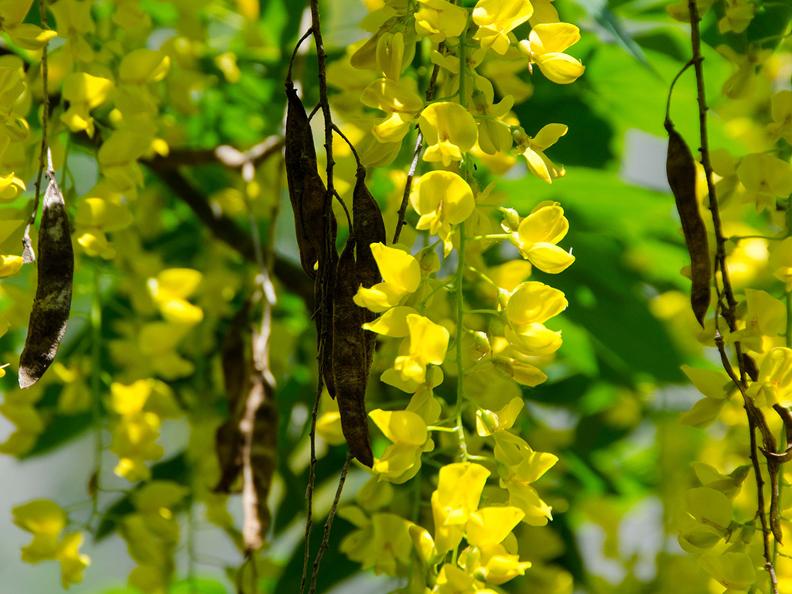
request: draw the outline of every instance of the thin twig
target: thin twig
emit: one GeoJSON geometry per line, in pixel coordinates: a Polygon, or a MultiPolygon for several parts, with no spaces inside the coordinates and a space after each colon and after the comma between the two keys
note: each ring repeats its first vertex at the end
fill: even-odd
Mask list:
{"type": "MultiPolygon", "coordinates": [[[[709,199],[709,204],[716,241],[715,266],[721,272],[722,292],[718,289],[719,304],[721,295],[726,299],[726,308],[716,307],[716,320],[720,311],[726,321],[731,332],[736,331],[736,310],[737,304],[726,264],[725,239],[722,227],[710,156],[707,126],[707,107],[702,62],[700,29],[699,27],[700,17],[696,0],[688,0],[691,28],[692,61],[696,73],[697,98],[699,117],[701,162],[704,169],[709,199]]],[[[765,511],[764,484],[758,457],[755,432],[757,428],[762,432],[766,450],[775,451],[775,441],[769,431],[761,411],[756,408],[747,392],[747,376],[741,344],[737,340],[734,345],[739,371],[739,380],[736,376],[725,349],[722,336],[716,329],[715,341],[718,348],[723,366],[742,394],[749,427],[750,456],[757,487],[757,514],[761,522],[765,567],[769,576],[772,594],[778,594],[778,584],[773,564],[770,546],[770,529],[765,511]]],[[[771,490],[778,479],[776,464],[768,459],[768,467],[771,483],[771,490]]],[[[716,278],[715,283],[718,290],[716,278]]]]}
{"type": "Polygon", "coordinates": [[[321,562],[329,546],[330,534],[348,472],[352,457],[348,451],[346,459],[340,473],[339,480],[336,492],[324,526],[322,539],[313,564],[310,587],[307,594],[312,594],[316,593],[318,575],[321,562]]]}
{"type": "MultiPolygon", "coordinates": [[[[41,195],[41,188],[44,172],[52,169],[51,160],[48,156],[48,123],[50,110],[48,76],[48,42],[46,42],[42,49],[41,69],[42,83],[42,108],[41,125],[42,135],[39,154],[39,165],[35,185],[35,192],[32,212],[25,228],[22,241],[23,245],[22,257],[25,263],[31,263],[36,260],[30,237],[30,230],[33,226],[37,217],[41,195]]],[[[47,14],[47,0],[39,0],[39,13],[42,26],[48,29],[47,14]]]]}
{"type": "MultiPolygon", "coordinates": [[[[402,199],[397,216],[397,220],[392,243],[398,243],[402,229],[406,222],[406,212],[413,181],[416,174],[417,168],[423,148],[423,135],[419,128],[413,155],[402,195],[402,199]]],[[[426,102],[431,101],[434,95],[436,82],[439,72],[439,66],[435,64],[431,74],[429,84],[426,91],[426,102]]],[[[438,51],[442,51],[441,47],[438,51]]]]}

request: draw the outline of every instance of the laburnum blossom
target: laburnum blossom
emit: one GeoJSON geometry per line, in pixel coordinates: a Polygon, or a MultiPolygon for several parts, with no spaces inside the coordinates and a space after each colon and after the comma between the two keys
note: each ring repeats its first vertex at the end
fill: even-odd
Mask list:
{"type": "Polygon", "coordinates": [[[788,162],[766,153],[755,153],[744,156],[737,168],[737,175],[747,191],[746,199],[755,201],[757,210],[774,209],[776,198],[787,198],[792,192],[792,167],[788,162]]]}
{"type": "Polygon", "coordinates": [[[507,431],[494,433],[495,444],[494,453],[499,469],[500,485],[509,492],[509,505],[519,508],[524,514],[522,521],[530,525],[538,526],[546,524],[551,518],[551,508],[541,499],[536,491],[531,485],[540,478],[559,460],[554,454],[534,451],[525,440],[507,431]]]}
{"type": "MultiPolygon", "coordinates": [[[[0,405],[0,415],[15,428],[0,445],[0,453],[10,455],[19,456],[31,450],[46,427],[45,422],[35,404],[43,397],[43,391],[39,389],[18,390],[8,391],[4,396],[3,401],[0,405]]],[[[6,322],[0,325],[0,331],[4,334],[8,326],[6,322]]]]}
{"type": "Polygon", "coordinates": [[[558,84],[568,84],[573,82],[584,73],[585,68],[580,61],[563,52],[580,40],[580,34],[578,26],[567,23],[545,23],[534,26],[529,35],[528,39],[520,41],[519,46],[522,52],[527,55],[530,61],[529,68],[536,64],[547,79],[558,84]]]}
{"type": "Polygon", "coordinates": [[[88,136],[92,137],[94,133],[94,121],[90,113],[94,109],[106,102],[114,84],[110,79],[97,76],[82,72],[71,73],[65,80],[63,87],[63,99],[67,101],[69,106],[68,110],[61,115],[61,119],[69,128],[73,132],[85,131],[88,136]]]}
{"type": "Polygon", "coordinates": [[[405,250],[387,246],[381,243],[372,243],[371,250],[383,280],[369,288],[361,286],[354,297],[354,301],[358,306],[366,308],[375,313],[381,313],[400,304],[402,300],[416,291],[421,283],[421,269],[418,260],[405,250]]]}
{"type": "Polygon", "coordinates": [[[410,314],[405,317],[408,329],[408,335],[402,342],[399,349],[399,353],[394,362],[393,367],[399,374],[403,381],[411,380],[420,383],[425,381],[428,364],[441,365],[445,359],[449,338],[449,331],[444,327],[433,322],[424,316],[416,314],[410,314]]]}
{"type": "Polygon", "coordinates": [[[568,126],[561,124],[547,124],[534,137],[526,136],[520,138],[521,151],[526,160],[527,167],[532,174],[548,183],[552,183],[552,180],[565,175],[564,167],[554,164],[543,152],[555,144],[563,136],[568,132],[568,126]]]}
{"type": "Polygon", "coordinates": [[[760,365],[758,380],[750,386],[749,391],[756,399],[758,404],[770,407],[776,403],[788,408],[792,402],[792,349],[785,347],[777,347],[770,350],[763,358],[760,365]]]}
{"type": "Polygon", "coordinates": [[[339,546],[340,550],[352,560],[360,563],[364,570],[373,570],[375,574],[399,575],[399,570],[408,566],[411,559],[413,544],[409,530],[413,523],[395,514],[389,513],[375,513],[369,518],[357,508],[338,510],[340,515],[354,524],[358,528],[344,538],[339,546]]]}
{"type": "Polygon", "coordinates": [[[373,422],[392,443],[386,449],[381,456],[375,459],[373,470],[378,477],[393,483],[402,484],[416,475],[421,466],[421,454],[434,449],[434,442],[430,437],[427,427],[438,420],[440,413],[440,406],[429,389],[416,391],[405,410],[387,411],[380,409],[372,410],[369,415],[373,422]]]}
{"type": "Polygon", "coordinates": [[[61,568],[61,583],[65,589],[83,580],[84,571],[90,563],[89,557],[79,551],[83,541],[83,534],[79,532],[63,533],[67,523],[67,516],[63,509],[53,501],[45,499],[37,499],[13,508],[13,521],[17,526],[33,535],[32,541],[22,548],[22,560],[29,563],[37,563],[48,560],[58,560],[61,568]]]}
{"type": "Polygon", "coordinates": [[[457,103],[444,101],[431,104],[422,111],[419,120],[419,125],[426,143],[426,147],[423,158],[426,162],[439,162],[445,167],[462,160],[463,153],[470,150],[477,141],[477,129],[475,120],[468,110],[457,103]]]}
{"type": "Polygon", "coordinates": [[[497,53],[502,55],[506,53],[510,45],[509,33],[518,26],[527,21],[533,15],[533,6],[529,0],[478,0],[472,14],[473,21],[478,27],[474,37],[484,49],[490,48],[497,53]]]}
{"type": "Polygon", "coordinates": [[[442,554],[455,548],[460,542],[464,534],[465,527],[472,514],[478,509],[480,499],[487,480],[491,473],[482,465],[470,462],[447,464],[440,469],[437,489],[432,493],[431,502],[434,524],[434,541],[437,551],[442,554]]]}
{"type": "Polygon", "coordinates": [[[748,349],[758,352],[765,352],[774,346],[783,344],[783,336],[786,326],[786,305],[765,291],[745,289],[745,313],[743,317],[743,326],[726,337],[728,342],[739,341],[748,349]]]}
{"type": "Polygon", "coordinates": [[[419,8],[415,14],[415,28],[418,35],[428,37],[433,43],[440,43],[446,39],[460,36],[465,28],[468,16],[467,10],[461,6],[457,6],[446,0],[418,0],[419,8]]]}
{"type": "Polygon", "coordinates": [[[768,131],[774,138],[784,138],[788,144],[792,144],[792,90],[783,90],[774,94],[771,99],[771,113],[773,121],[768,126],[768,131]]]}
{"type": "Polygon", "coordinates": [[[512,241],[520,251],[522,256],[542,271],[553,274],[560,273],[574,262],[574,256],[557,245],[566,235],[569,227],[563,208],[556,202],[545,201],[537,205],[528,216],[521,221],[516,229],[506,228],[512,235],[512,241]]]}
{"type": "Polygon", "coordinates": [[[470,546],[464,549],[459,556],[459,566],[478,581],[495,585],[500,585],[524,573],[532,564],[528,561],[521,561],[517,552],[516,540],[511,533],[524,517],[524,511],[512,506],[483,507],[471,514],[465,529],[465,537],[470,546]]]}
{"type": "Polygon", "coordinates": [[[427,230],[432,234],[439,236],[444,242],[446,256],[453,247],[451,241],[452,226],[463,222],[471,216],[475,209],[475,201],[472,190],[466,181],[456,173],[448,171],[432,171],[421,176],[416,184],[410,197],[412,208],[421,216],[416,226],[418,230],[427,230]]]}
{"type": "Polygon", "coordinates": [[[0,255],[0,278],[4,278],[15,275],[22,267],[23,261],[21,257],[17,255],[0,255]]]}
{"type": "Polygon", "coordinates": [[[754,0],[724,0],[725,8],[724,15],[718,22],[718,29],[721,34],[730,32],[737,33],[741,33],[745,31],[753,19],[756,11],[756,5],[754,0]]]}
{"type": "Polygon", "coordinates": [[[86,34],[95,32],[95,24],[91,15],[92,3],[85,0],[59,0],[48,6],[55,16],[57,25],[58,35],[66,40],[65,48],[77,61],[90,62],[94,60],[95,54],[90,44],[86,38],[86,34]]]}
{"type": "Polygon", "coordinates": [[[170,268],[162,271],[154,278],[148,279],[147,285],[152,298],[159,308],[162,315],[167,321],[188,326],[192,326],[200,322],[203,318],[203,312],[201,308],[190,303],[187,299],[193,295],[202,281],[203,275],[198,271],[186,268],[170,268]]]}
{"type": "Polygon", "coordinates": [[[108,239],[107,233],[112,233],[128,227],[132,222],[132,216],[129,210],[128,205],[115,197],[102,197],[89,195],[79,201],[75,221],[77,242],[89,256],[98,256],[105,259],[111,259],[116,256],[116,251],[108,239]]]}
{"type": "Polygon", "coordinates": [[[27,50],[39,50],[46,45],[49,41],[58,35],[55,31],[42,28],[35,24],[23,22],[34,0],[6,0],[0,3],[0,31],[6,32],[15,44],[27,50]]]}

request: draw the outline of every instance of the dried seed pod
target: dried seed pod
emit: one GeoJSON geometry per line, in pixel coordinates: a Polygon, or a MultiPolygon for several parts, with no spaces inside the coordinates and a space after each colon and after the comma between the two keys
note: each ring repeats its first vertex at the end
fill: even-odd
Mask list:
{"type": "Polygon", "coordinates": [[[233,319],[223,341],[221,357],[225,390],[229,403],[230,418],[217,429],[215,436],[215,448],[219,463],[221,476],[213,491],[220,493],[229,493],[234,483],[242,470],[241,450],[243,443],[243,438],[239,428],[239,418],[242,412],[245,394],[250,391],[250,378],[252,374],[252,363],[248,347],[250,339],[250,301],[248,298],[233,319]]]}
{"type": "Polygon", "coordinates": [[[690,150],[684,140],[674,127],[671,120],[666,118],[665,125],[669,138],[666,168],[668,181],[674,196],[691,262],[691,304],[694,315],[700,324],[704,327],[704,319],[710,303],[711,265],[706,229],[700,215],[696,194],[696,173],[695,162],[690,150]]]}
{"type": "MultiPolygon", "coordinates": [[[[356,182],[353,193],[353,234],[356,239],[356,268],[358,280],[364,287],[368,288],[381,281],[381,276],[370,247],[372,243],[386,243],[386,233],[383,218],[378,205],[369,191],[365,183],[366,169],[359,165],[356,174],[356,182]]],[[[369,331],[364,331],[366,343],[367,366],[366,375],[370,367],[376,342],[376,335],[369,331]]],[[[363,310],[364,323],[370,321],[376,316],[367,310],[363,310]]]]}
{"type": "Polygon", "coordinates": [[[379,270],[370,247],[372,243],[386,243],[386,233],[383,218],[379,207],[365,184],[366,170],[359,165],[356,175],[356,182],[353,193],[353,228],[352,232],[356,241],[356,257],[358,276],[362,285],[368,288],[381,281],[379,270]]]}
{"type": "Polygon", "coordinates": [[[27,388],[39,380],[54,360],[61,341],[65,333],[71,305],[74,259],[68,218],[64,201],[53,171],[47,171],[49,181],[44,197],[38,243],[38,283],[28,326],[28,331],[23,351],[20,357],[19,384],[21,388],[27,388]]]}
{"type": "Polygon", "coordinates": [[[751,356],[746,353],[742,353],[741,355],[743,366],[746,372],[752,381],[757,381],[759,374],[759,370],[757,365],[755,361],[751,356]]]}
{"type": "Polygon", "coordinates": [[[337,400],[341,419],[342,430],[350,449],[351,454],[366,466],[371,467],[374,462],[369,440],[368,424],[365,406],[365,395],[368,372],[367,350],[364,330],[361,328],[364,321],[363,310],[354,303],[353,298],[359,286],[354,255],[355,247],[355,238],[350,237],[338,262],[338,269],[334,294],[332,358],[337,400]]]}
{"type": "Polygon", "coordinates": [[[303,269],[311,278],[315,277],[314,265],[321,255],[324,230],[322,217],[327,199],[326,188],[318,173],[317,160],[309,121],[302,103],[291,80],[287,80],[285,86],[288,104],[285,133],[284,159],[290,198],[295,220],[295,230],[303,269]]]}
{"type": "Polygon", "coordinates": [[[320,346],[320,369],[325,386],[331,398],[335,398],[336,394],[335,381],[333,373],[333,321],[334,297],[338,259],[338,255],[335,245],[337,234],[337,223],[332,208],[328,214],[329,218],[330,232],[327,243],[322,249],[327,253],[326,266],[320,259],[319,266],[321,286],[317,287],[321,293],[316,296],[316,300],[321,306],[316,318],[317,335],[320,346]]]}

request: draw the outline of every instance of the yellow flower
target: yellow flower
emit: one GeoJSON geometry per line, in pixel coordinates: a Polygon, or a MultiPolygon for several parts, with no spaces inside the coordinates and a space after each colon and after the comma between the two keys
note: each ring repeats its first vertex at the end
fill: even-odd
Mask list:
{"type": "Polygon", "coordinates": [[[756,153],[747,155],[742,159],[737,169],[737,175],[748,192],[748,198],[756,201],[756,206],[759,211],[769,208],[774,209],[776,198],[786,198],[792,191],[792,167],[788,162],[766,153],[756,153]]]}
{"type": "Polygon", "coordinates": [[[396,357],[393,367],[400,375],[403,381],[412,380],[419,383],[424,383],[426,376],[426,368],[428,364],[441,365],[445,359],[449,338],[449,333],[447,329],[423,316],[416,314],[411,314],[406,317],[409,333],[400,346],[400,355],[396,357]]]}
{"type": "Polygon", "coordinates": [[[759,352],[765,352],[774,346],[783,344],[783,337],[786,327],[786,305],[765,291],[746,289],[745,294],[746,311],[743,317],[745,326],[727,337],[728,342],[740,340],[745,348],[759,352]]]}
{"type": "MultiPolygon", "coordinates": [[[[389,513],[375,513],[368,522],[362,514],[347,517],[358,525],[358,529],[344,538],[339,547],[351,560],[360,563],[364,570],[372,569],[377,574],[397,576],[409,565],[413,546],[409,530],[414,524],[397,515],[389,513]]],[[[338,512],[344,518],[344,512],[338,512]]]]}
{"type": "Polygon", "coordinates": [[[792,349],[784,347],[776,347],[769,351],[762,360],[759,371],[759,380],[750,386],[750,393],[756,397],[759,404],[769,407],[775,404],[780,404],[787,408],[792,402],[792,349]]]}
{"type": "Polygon", "coordinates": [[[476,412],[476,430],[478,435],[483,436],[488,436],[498,432],[507,430],[512,427],[524,406],[522,398],[518,397],[514,397],[505,405],[501,409],[494,411],[479,408],[476,412]]]}
{"type": "Polygon", "coordinates": [[[782,137],[790,144],[792,144],[792,91],[788,90],[783,90],[774,94],[771,100],[771,114],[773,119],[772,123],[768,125],[768,132],[775,138],[782,137]]]}
{"type": "Polygon", "coordinates": [[[61,117],[62,121],[67,125],[72,132],[85,131],[92,138],[94,131],[94,122],[89,112],[105,102],[112,88],[112,80],[80,72],[71,74],[64,80],[63,91],[63,98],[69,102],[69,108],[61,117]]]}
{"type": "Polygon", "coordinates": [[[542,271],[553,274],[560,273],[573,263],[575,259],[572,254],[555,245],[565,237],[569,226],[562,207],[556,202],[542,202],[533,209],[531,213],[521,221],[516,232],[512,232],[512,240],[525,258],[542,271]]]}
{"type": "Polygon", "coordinates": [[[527,21],[533,15],[533,6],[529,0],[479,0],[473,11],[473,21],[479,28],[474,36],[484,49],[491,48],[497,53],[502,55],[506,53],[510,44],[508,34],[519,25],[527,21]]]}
{"type": "Polygon", "coordinates": [[[421,453],[434,449],[434,444],[428,433],[427,426],[437,421],[440,414],[440,406],[433,395],[431,389],[423,389],[416,392],[411,398],[405,411],[385,411],[381,409],[372,410],[369,414],[370,418],[392,443],[374,463],[373,470],[379,477],[397,484],[403,483],[415,476],[421,466],[421,453]]]}
{"type": "Polygon", "coordinates": [[[461,540],[465,526],[473,513],[478,509],[479,502],[490,471],[478,464],[469,462],[447,464],[440,469],[437,489],[432,493],[431,500],[435,531],[435,543],[438,552],[443,553],[456,547],[461,540]]]}
{"type": "Polygon", "coordinates": [[[423,158],[426,162],[440,162],[447,168],[453,161],[462,161],[462,154],[471,149],[476,142],[477,136],[477,130],[476,123],[472,115],[463,107],[457,103],[451,102],[438,102],[430,105],[423,110],[419,118],[419,125],[427,146],[423,158]]]}
{"type": "Polygon", "coordinates": [[[433,43],[439,43],[450,37],[457,37],[461,35],[467,23],[468,13],[463,7],[457,6],[445,0],[418,0],[420,7],[415,14],[415,28],[419,36],[427,36],[433,43]]]}
{"type": "Polygon", "coordinates": [[[3,28],[15,43],[24,49],[33,50],[39,50],[47,44],[51,40],[57,37],[57,32],[52,30],[42,28],[36,25],[28,23],[20,23],[12,25],[4,24],[3,28]]]}
{"type": "Polygon", "coordinates": [[[535,281],[528,281],[519,284],[510,294],[505,310],[508,321],[517,332],[529,328],[534,324],[541,324],[565,310],[568,304],[563,292],[543,283],[535,281]]]}
{"type": "Polygon", "coordinates": [[[526,137],[522,142],[522,153],[525,158],[529,171],[534,175],[548,183],[552,183],[553,179],[565,176],[564,166],[557,166],[545,156],[544,151],[555,144],[559,139],[567,133],[568,127],[562,124],[548,124],[541,129],[535,137],[526,137]]]}
{"type": "Polygon", "coordinates": [[[17,177],[14,172],[12,172],[5,175],[0,175],[0,200],[13,200],[26,189],[25,186],[24,181],[17,177]]]}
{"type": "Polygon", "coordinates": [[[438,235],[444,242],[446,256],[451,250],[451,226],[464,222],[475,211],[475,202],[471,188],[463,178],[455,173],[448,171],[432,171],[420,177],[410,197],[411,204],[416,212],[421,215],[416,227],[419,231],[426,229],[432,234],[438,235]]]}
{"type": "Polygon", "coordinates": [[[551,509],[539,496],[531,484],[537,480],[559,460],[555,455],[541,452],[535,452],[522,438],[505,431],[494,434],[495,443],[494,454],[499,466],[502,487],[507,489],[509,493],[509,504],[522,510],[525,515],[522,521],[530,525],[544,525],[551,517],[551,509]]]}
{"type": "Polygon", "coordinates": [[[170,69],[170,57],[161,51],[146,49],[136,49],[126,54],[122,60],[119,69],[120,81],[125,84],[143,85],[163,80],[170,69]]]}
{"type": "Polygon", "coordinates": [[[528,39],[520,42],[519,47],[530,59],[529,68],[535,63],[547,79],[559,84],[568,84],[574,82],[586,70],[580,61],[565,53],[565,50],[579,41],[580,35],[578,27],[567,23],[545,23],[534,26],[529,35],[528,39]]]}
{"type": "Polygon", "coordinates": [[[23,261],[21,257],[16,255],[0,255],[0,278],[5,278],[17,274],[23,265],[23,261]]]}
{"type": "Polygon", "coordinates": [[[67,515],[59,505],[49,499],[38,499],[16,506],[12,510],[14,524],[33,535],[33,540],[27,545],[22,548],[22,560],[29,563],[35,563],[45,560],[54,558],[57,552],[59,538],[66,525],[67,515]]]}
{"type": "Polygon", "coordinates": [[[92,3],[84,0],[59,0],[49,6],[56,19],[58,32],[60,36],[66,39],[66,47],[75,59],[84,62],[91,62],[94,58],[94,52],[85,35],[94,32],[95,26],[91,15],[92,3]]]}
{"type": "Polygon", "coordinates": [[[404,35],[400,32],[391,33],[386,31],[377,41],[376,56],[377,65],[383,77],[396,81],[400,79],[402,70],[408,65],[405,59],[405,48],[404,35]]]}
{"type": "Polygon", "coordinates": [[[369,288],[360,287],[353,300],[359,307],[364,307],[376,313],[384,312],[394,306],[399,305],[402,299],[416,291],[421,281],[421,270],[418,261],[410,254],[402,249],[390,247],[380,243],[372,243],[371,249],[383,281],[369,288]]]}
{"type": "Polygon", "coordinates": [[[745,31],[753,19],[756,11],[756,5],[753,0],[724,0],[725,8],[724,15],[718,22],[718,29],[721,34],[732,32],[735,33],[741,33],[745,31]]]}
{"type": "Polygon", "coordinates": [[[90,563],[90,558],[85,554],[81,554],[79,550],[83,542],[83,534],[79,532],[65,535],[58,547],[56,558],[60,562],[61,570],[61,582],[63,587],[68,589],[73,584],[81,582],[83,579],[84,572],[90,563]]]}
{"type": "Polygon", "coordinates": [[[187,299],[194,294],[202,280],[203,275],[198,271],[185,268],[172,268],[161,271],[156,278],[149,278],[147,285],[150,293],[165,319],[170,322],[191,326],[200,322],[203,318],[203,311],[198,307],[188,302],[187,299]]]}

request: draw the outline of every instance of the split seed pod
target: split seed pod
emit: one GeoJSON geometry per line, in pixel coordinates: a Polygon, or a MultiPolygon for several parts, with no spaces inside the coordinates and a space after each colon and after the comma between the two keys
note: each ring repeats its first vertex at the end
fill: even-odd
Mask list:
{"type": "Polygon", "coordinates": [[[352,455],[365,465],[371,467],[373,463],[373,456],[369,440],[368,424],[365,406],[365,395],[369,368],[365,332],[362,328],[364,321],[363,309],[354,303],[353,298],[359,286],[355,257],[355,238],[350,236],[339,260],[334,295],[332,358],[335,385],[342,429],[352,455]]]}
{"type": "Polygon", "coordinates": [[[26,388],[36,383],[43,375],[53,361],[66,330],[71,305],[74,262],[69,223],[64,201],[53,171],[47,171],[49,181],[44,197],[38,243],[38,277],[37,288],[29,320],[28,331],[23,351],[20,357],[19,384],[21,388],[26,388]]]}
{"type": "Polygon", "coordinates": [[[284,159],[290,198],[295,220],[295,228],[302,266],[305,272],[312,278],[316,276],[314,265],[321,255],[324,235],[323,215],[327,192],[324,184],[318,172],[316,155],[309,121],[302,103],[291,80],[287,80],[285,86],[288,103],[285,134],[284,159]]]}
{"type": "Polygon", "coordinates": [[[668,181],[674,196],[691,262],[691,304],[694,315],[700,324],[704,327],[704,319],[710,303],[711,265],[706,229],[700,215],[696,193],[696,171],[695,162],[690,150],[681,135],[676,130],[668,117],[664,123],[669,137],[666,168],[668,181]]]}

